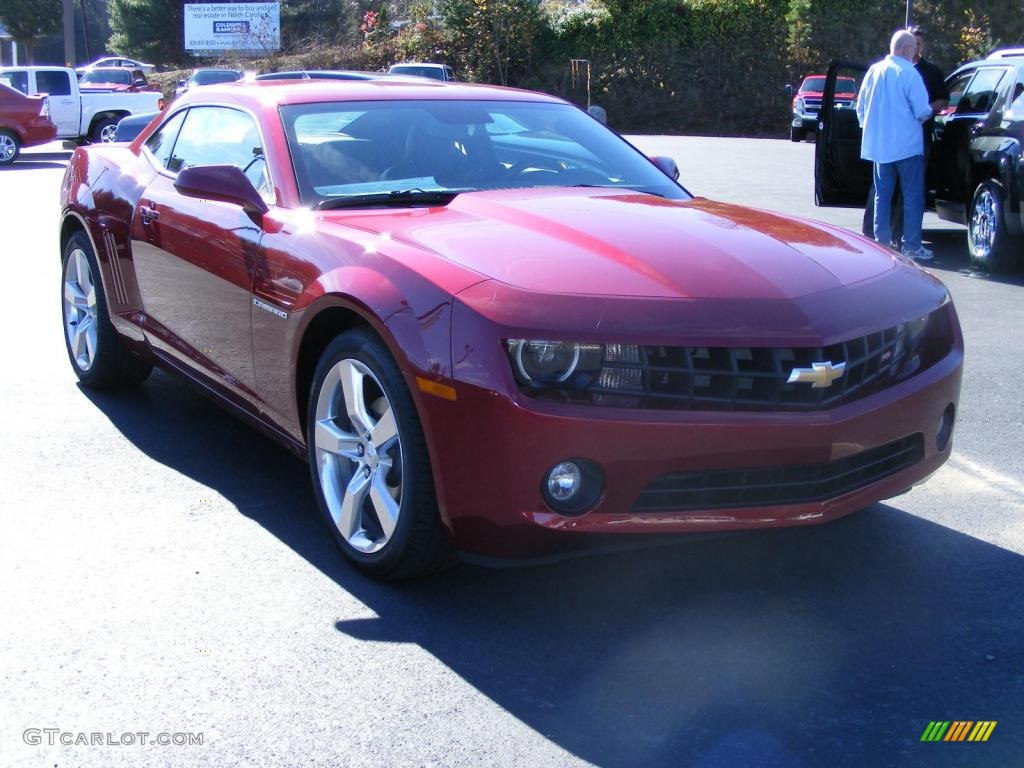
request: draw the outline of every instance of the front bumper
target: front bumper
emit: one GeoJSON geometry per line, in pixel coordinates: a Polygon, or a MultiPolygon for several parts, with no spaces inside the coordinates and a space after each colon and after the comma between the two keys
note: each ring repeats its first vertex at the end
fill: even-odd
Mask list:
{"type": "Polygon", "coordinates": [[[637,534],[730,531],[824,523],[901,493],[934,473],[949,457],[952,440],[939,449],[936,438],[946,408],[958,406],[964,345],[953,311],[954,344],[949,354],[919,374],[875,394],[833,409],[814,412],[658,411],[556,403],[531,399],[517,389],[494,326],[470,322],[471,311],[456,302],[453,342],[456,400],[420,397],[442,518],[454,543],[463,550],[494,557],[518,557],[550,554],[581,540],[580,534],[637,534]],[[652,480],[668,474],[826,465],[919,434],[924,445],[920,460],[866,485],[807,503],[766,504],[723,508],[639,511],[633,507],[652,480]],[[599,465],[604,475],[604,490],[595,506],[579,516],[558,515],[546,504],[542,489],[547,472],[566,459],[584,459],[599,465]]]}
{"type": "Polygon", "coordinates": [[[802,113],[794,112],[791,121],[791,127],[796,128],[800,128],[811,131],[817,131],[818,117],[817,113],[802,113]]]}

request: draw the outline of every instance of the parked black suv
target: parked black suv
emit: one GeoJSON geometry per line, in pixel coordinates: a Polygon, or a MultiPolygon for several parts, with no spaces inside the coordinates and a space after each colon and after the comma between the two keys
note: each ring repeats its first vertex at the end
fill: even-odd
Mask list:
{"type": "MultiPolygon", "coordinates": [[[[1024,48],[995,51],[988,58],[963,65],[945,80],[951,95],[949,108],[935,118],[934,141],[926,173],[927,203],[942,219],[966,225],[972,265],[993,271],[1007,270],[1024,262],[1024,153],[1024,48]]],[[[849,62],[833,62],[829,67],[819,119],[819,137],[816,148],[815,177],[815,204],[822,206],[864,206],[871,179],[871,165],[860,159],[861,132],[854,109],[835,98],[836,78],[856,77],[859,84],[867,67],[849,62]]]]}

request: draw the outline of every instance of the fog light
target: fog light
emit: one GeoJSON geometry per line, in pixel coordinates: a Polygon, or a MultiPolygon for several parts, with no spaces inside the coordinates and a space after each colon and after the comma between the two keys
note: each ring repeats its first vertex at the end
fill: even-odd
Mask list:
{"type": "Polygon", "coordinates": [[[559,462],[546,474],[542,487],[543,499],[554,511],[564,515],[574,515],[583,513],[597,502],[603,490],[603,473],[595,463],[584,459],[573,459],[559,462]]]}
{"type": "Polygon", "coordinates": [[[547,485],[549,494],[556,502],[566,502],[571,500],[579,491],[582,485],[582,473],[580,469],[574,462],[569,461],[560,463],[553,468],[548,476],[547,485]]]}
{"type": "Polygon", "coordinates": [[[936,444],[937,448],[940,452],[945,450],[949,443],[952,433],[955,417],[955,407],[951,402],[944,411],[940,420],[939,426],[936,437],[936,444]]]}

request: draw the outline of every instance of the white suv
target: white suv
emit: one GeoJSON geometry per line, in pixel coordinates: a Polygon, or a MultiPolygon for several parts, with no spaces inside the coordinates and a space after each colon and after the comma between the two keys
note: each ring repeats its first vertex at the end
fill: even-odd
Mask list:
{"type": "Polygon", "coordinates": [[[401,63],[392,65],[387,73],[400,75],[424,77],[442,81],[451,81],[455,80],[454,73],[451,67],[447,65],[434,63],[424,63],[411,62],[407,63],[401,63]]]}

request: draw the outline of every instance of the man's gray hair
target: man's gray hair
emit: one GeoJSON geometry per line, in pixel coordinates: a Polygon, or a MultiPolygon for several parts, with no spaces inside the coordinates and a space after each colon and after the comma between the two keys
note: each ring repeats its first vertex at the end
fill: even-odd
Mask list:
{"type": "Polygon", "coordinates": [[[908,50],[912,54],[916,48],[916,41],[913,33],[906,30],[899,30],[893,34],[890,44],[890,53],[898,56],[901,50],[908,50]]]}

